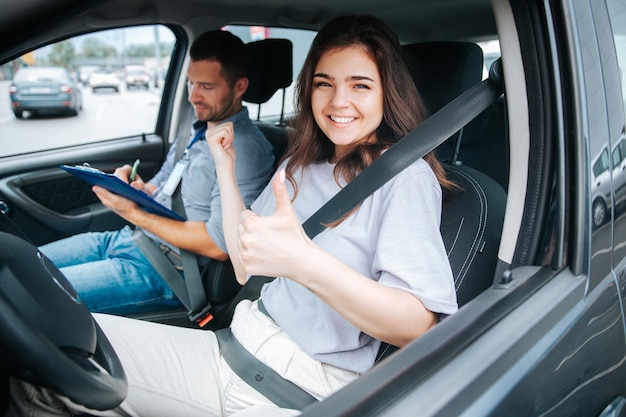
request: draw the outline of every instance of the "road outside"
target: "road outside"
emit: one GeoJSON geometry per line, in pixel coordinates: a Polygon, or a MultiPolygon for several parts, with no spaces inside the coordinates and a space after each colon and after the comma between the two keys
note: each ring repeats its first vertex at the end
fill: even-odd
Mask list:
{"type": "MultiPolygon", "coordinates": [[[[161,99],[161,91],[154,88],[149,90],[132,88],[128,90],[123,85],[117,94],[112,90],[99,90],[95,93],[88,87],[82,87],[83,103],[83,111],[76,117],[61,116],[29,117],[20,120],[16,119],[11,109],[8,91],[9,81],[0,81],[0,157],[10,156],[44,150],[83,144],[153,132],[155,126],[161,99]]],[[[282,104],[282,92],[279,92],[261,107],[261,117],[272,115],[279,115],[282,104]]],[[[292,109],[292,88],[287,91],[285,103],[288,109],[292,109]]],[[[248,105],[251,118],[256,120],[258,105],[248,105]]]]}
{"type": "Polygon", "coordinates": [[[0,150],[0,157],[20,154],[41,150],[94,142],[106,139],[153,132],[160,103],[160,90],[135,89],[127,90],[123,86],[119,93],[104,90],[94,93],[88,88],[82,88],[83,98],[83,110],[77,117],[55,116],[27,117],[21,120],[16,119],[12,112],[8,92],[9,81],[0,81],[0,139],[2,143],[0,150]]]}

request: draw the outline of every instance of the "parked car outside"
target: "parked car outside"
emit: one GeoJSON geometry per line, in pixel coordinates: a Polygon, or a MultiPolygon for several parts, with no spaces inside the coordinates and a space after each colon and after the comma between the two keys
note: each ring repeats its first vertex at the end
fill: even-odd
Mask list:
{"type": "Polygon", "coordinates": [[[601,227],[609,218],[614,206],[616,211],[622,210],[626,201],[626,137],[623,137],[613,148],[610,155],[607,148],[604,148],[598,157],[593,161],[592,166],[593,179],[592,186],[592,209],[593,227],[601,227]]]}
{"type": "MultiPolygon", "coordinates": [[[[452,254],[462,246],[475,248],[459,257],[450,256],[458,292],[471,285],[478,291],[463,300],[459,311],[441,320],[423,336],[385,358],[351,384],[303,410],[302,417],[584,416],[626,417],[626,213],[618,208],[626,187],[624,85],[621,67],[626,69],[626,5],[623,0],[416,0],[359,1],[337,0],[262,1],[255,0],[163,0],[98,0],[32,1],[6,0],[11,6],[0,13],[0,64],[11,64],[17,55],[85,34],[97,36],[105,29],[130,30],[140,27],[153,36],[155,26],[166,26],[174,38],[162,90],[109,97],[111,106],[96,112],[73,144],[65,142],[67,124],[58,139],[51,139],[52,123],[40,125],[34,134],[14,133],[13,125],[34,125],[30,123],[0,124],[3,142],[20,142],[22,149],[0,158],[0,209],[36,246],[80,232],[112,230],[122,227],[124,221],[98,203],[90,188],[60,171],[59,164],[89,164],[106,171],[141,158],[141,178],[150,178],[162,163],[179,128],[180,115],[189,109],[185,86],[189,44],[203,31],[227,27],[249,44],[260,37],[288,38],[294,42],[292,61],[296,77],[309,45],[296,40],[310,38],[328,19],[347,12],[375,14],[393,26],[407,51],[426,45],[429,53],[412,62],[418,70],[441,59],[445,65],[417,82],[426,99],[454,85],[471,63],[453,62],[450,41],[468,43],[499,41],[505,92],[454,138],[453,154],[442,158],[445,170],[469,181],[442,206],[442,230],[459,229],[443,239],[452,254]],[[160,98],[149,126],[131,127],[142,102],[156,94],[160,98]],[[463,205],[454,224],[448,211],[456,199],[473,194],[487,197],[496,191],[504,199],[481,199],[479,207],[463,205]],[[599,188],[607,211],[596,217],[595,197],[599,188]],[[26,146],[36,137],[47,139],[35,151],[26,146]],[[483,232],[495,220],[503,223],[494,233],[483,232]],[[466,234],[470,223],[481,227],[466,234]],[[257,28],[238,26],[241,21],[257,28]],[[96,117],[114,117],[103,122],[96,117]]],[[[71,368],[89,380],[114,374],[98,360],[114,357],[104,336],[94,330],[88,314],[81,318],[90,330],[81,333],[72,318],[54,320],[64,311],[44,293],[40,300],[4,283],[34,282],[21,266],[44,264],[34,250],[16,260],[10,245],[0,246],[0,340],[0,416],[7,407],[9,373],[42,381],[53,369],[62,375],[71,368]],[[20,310],[17,293],[34,302],[36,308],[20,310]],[[36,343],[22,336],[34,334],[48,343],[36,343]],[[98,362],[98,366],[81,366],[80,358],[98,362]],[[89,348],[78,347],[77,338],[88,340],[89,348]]],[[[284,143],[294,113],[259,115],[258,125],[274,144],[284,143]]],[[[139,319],[192,327],[186,309],[135,316],[139,319]]],[[[89,398],[103,398],[116,384],[87,388],[66,377],[67,391],[87,391],[89,398]]],[[[484,57],[475,60],[477,84],[482,76],[484,57]]],[[[257,57],[250,67],[261,71],[263,58],[257,57]]],[[[258,103],[247,101],[254,120],[258,103]]],[[[140,39],[115,33],[112,40],[140,39]]],[[[386,314],[372,301],[372,314],[386,314]]],[[[176,367],[176,363],[154,363],[153,367],[176,367]]],[[[466,112],[476,102],[465,96],[466,112]]],[[[289,98],[277,92],[278,101],[289,103],[289,98]]]]}
{"type": "Polygon", "coordinates": [[[145,68],[141,67],[127,67],[125,70],[125,82],[127,88],[136,87],[150,89],[150,74],[145,68]]]}
{"type": "Polygon", "coordinates": [[[78,85],[71,77],[68,71],[61,67],[26,67],[18,70],[9,86],[9,95],[13,113],[17,119],[22,119],[25,111],[31,114],[62,113],[76,116],[82,108],[82,92],[78,85]]]}
{"type": "Polygon", "coordinates": [[[102,89],[112,89],[116,92],[118,92],[120,88],[120,80],[117,74],[114,70],[108,69],[99,69],[92,72],[89,79],[89,84],[93,92],[102,89]]]}
{"type": "Polygon", "coordinates": [[[78,81],[80,81],[84,87],[89,85],[89,79],[91,75],[94,71],[99,69],[101,67],[94,65],[83,65],[78,67],[77,72],[76,70],[78,81]]]}

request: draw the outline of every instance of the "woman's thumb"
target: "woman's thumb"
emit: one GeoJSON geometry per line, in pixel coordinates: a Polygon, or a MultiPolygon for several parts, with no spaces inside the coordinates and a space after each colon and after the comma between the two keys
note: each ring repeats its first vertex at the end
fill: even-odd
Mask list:
{"type": "Polygon", "coordinates": [[[292,211],[291,201],[287,189],[285,182],[285,170],[281,169],[277,174],[274,179],[272,184],[273,192],[275,197],[276,203],[276,208],[275,212],[283,213],[292,211]]]}

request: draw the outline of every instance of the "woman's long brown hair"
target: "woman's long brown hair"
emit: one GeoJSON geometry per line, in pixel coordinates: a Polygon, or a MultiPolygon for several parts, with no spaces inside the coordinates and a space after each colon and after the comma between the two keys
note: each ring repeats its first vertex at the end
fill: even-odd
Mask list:
{"type": "MultiPolygon", "coordinates": [[[[374,134],[376,142],[359,143],[349,152],[335,163],[334,173],[337,184],[342,179],[347,183],[391,146],[426,119],[428,115],[426,108],[410,74],[397,36],[384,22],[374,16],[342,16],[332,20],[321,29],[315,38],[299,75],[296,87],[296,116],[290,138],[290,144],[285,158],[290,157],[286,167],[286,176],[295,189],[294,199],[298,191],[293,176],[295,172],[313,163],[332,160],[336,154],[334,145],[319,128],[314,119],[311,102],[314,72],[318,62],[323,54],[331,50],[353,47],[362,48],[371,58],[377,66],[383,86],[383,121],[374,134]]],[[[446,178],[445,171],[432,152],[424,156],[443,189],[451,189],[456,186],[446,178]]]]}

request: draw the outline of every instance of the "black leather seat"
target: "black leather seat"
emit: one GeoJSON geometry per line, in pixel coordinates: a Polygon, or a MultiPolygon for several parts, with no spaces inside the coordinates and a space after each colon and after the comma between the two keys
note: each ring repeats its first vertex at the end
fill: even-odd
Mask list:
{"type": "MultiPolygon", "coordinates": [[[[494,275],[505,208],[506,194],[504,190],[496,181],[485,174],[469,167],[455,163],[454,149],[458,139],[463,146],[464,134],[448,140],[436,150],[438,156],[451,179],[462,188],[445,197],[442,212],[441,231],[453,272],[459,305],[463,305],[491,285],[494,275]]],[[[483,54],[479,46],[470,42],[428,42],[408,45],[404,46],[410,68],[416,84],[431,112],[435,112],[459,95],[482,80],[483,54]]]]}
{"type": "MultiPolygon", "coordinates": [[[[440,229],[453,274],[459,308],[491,286],[497,262],[497,256],[505,211],[506,195],[504,190],[495,180],[476,170],[466,166],[443,162],[443,166],[449,178],[457,184],[460,188],[444,195],[440,229]]],[[[461,42],[432,42],[423,44],[413,44],[404,47],[414,80],[431,112],[435,112],[459,95],[481,80],[482,68],[482,51],[476,44],[461,42]]],[[[376,359],[377,363],[398,349],[383,342],[376,359]]],[[[460,138],[454,137],[444,143],[444,151],[454,152],[455,141],[460,138]]]]}
{"type": "Polygon", "coordinates": [[[508,187],[509,173],[509,157],[508,128],[506,121],[506,98],[501,97],[469,124],[464,129],[456,162],[479,170],[497,181],[506,191],[508,187]]]}
{"type": "Polygon", "coordinates": [[[443,42],[426,42],[403,45],[405,56],[413,79],[425,102],[431,114],[439,110],[451,100],[482,80],[483,56],[482,50],[477,44],[470,42],[451,41],[443,42]]]}
{"type": "MultiPolygon", "coordinates": [[[[476,44],[469,42],[424,42],[404,46],[413,78],[431,113],[436,112],[453,98],[459,95],[482,80],[483,56],[482,49],[476,44]]],[[[474,168],[493,178],[506,190],[508,185],[509,154],[507,136],[505,100],[501,98],[455,135],[436,149],[439,160],[457,165],[461,164],[474,168]]]]}
{"type": "MultiPolygon", "coordinates": [[[[449,179],[456,183],[461,189],[444,196],[440,229],[453,274],[459,307],[461,307],[492,285],[496,264],[505,210],[506,194],[503,189],[496,181],[484,174],[469,167],[443,164],[449,179]]],[[[382,343],[376,359],[377,363],[396,351],[397,347],[382,343]]]]}
{"type": "MultiPolygon", "coordinates": [[[[450,101],[481,81],[483,65],[483,51],[476,43],[451,41],[449,42],[429,42],[410,44],[403,47],[406,55],[406,59],[414,81],[423,98],[428,110],[432,114],[438,111],[450,101]]],[[[454,163],[458,141],[462,139],[463,129],[437,148],[436,152],[439,159],[444,162],[454,163]]]]}

